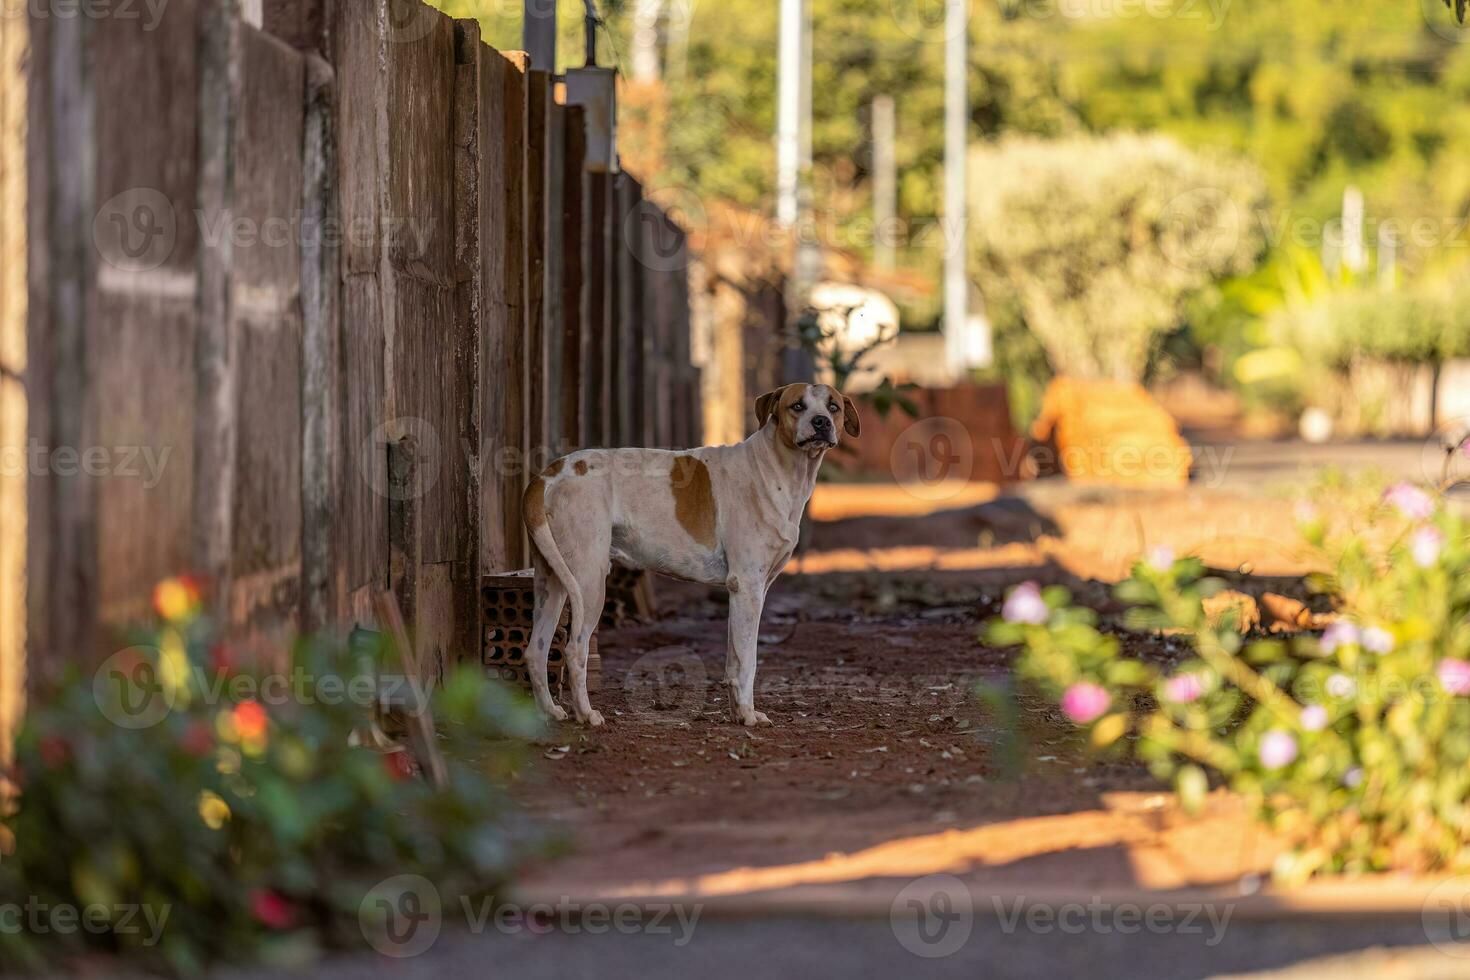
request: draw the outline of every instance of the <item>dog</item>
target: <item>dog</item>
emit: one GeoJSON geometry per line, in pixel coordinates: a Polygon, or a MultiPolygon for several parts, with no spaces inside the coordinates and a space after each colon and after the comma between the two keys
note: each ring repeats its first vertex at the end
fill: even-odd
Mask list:
{"type": "Polygon", "coordinates": [[[566,602],[571,604],[568,667],[573,708],[578,722],[600,727],[605,718],[590,705],[586,684],[588,645],[603,608],[605,583],[612,562],[702,584],[726,586],[730,596],[725,678],[733,717],[747,727],[771,722],[754,704],[758,628],[767,591],[792,554],[798,540],[799,525],[825,454],[838,445],[841,432],[856,439],[861,427],[853,401],[825,384],[789,384],[756,399],[757,430],[741,444],[676,451],[649,449],[588,449],[556,459],[528,484],[522,498],[523,519],[534,547],[534,625],[526,659],[537,705],[546,716],[563,721],[567,713],[552,700],[547,679],[548,648],[566,602]]]}

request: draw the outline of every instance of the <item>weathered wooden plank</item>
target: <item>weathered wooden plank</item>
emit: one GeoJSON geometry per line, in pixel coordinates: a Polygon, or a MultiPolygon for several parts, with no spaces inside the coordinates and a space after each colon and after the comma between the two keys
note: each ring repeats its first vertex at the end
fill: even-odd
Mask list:
{"type": "Polygon", "coordinates": [[[525,431],[523,444],[529,470],[539,469],[546,457],[546,421],[545,300],[548,214],[547,209],[547,120],[551,98],[551,81],[548,72],[526,71],[526,105],[523,155],[524,307],[526,338],[522,388],[525,401],[525,431]]]}
{"type": "Polygon", "coordinates": [[[376,274],[348,275],[343,282],[342,303],[345,406],[340,450],[344,460],[341,530],[346,572],[345,591],[352,592],[366,586],[387,587],[387,505],[389,489],[384,425],[386,404],[384,370],[385,341],[380,292],[376,274]]]}
{"type": "Polygon", "coordinates": [[[504,324],[499,351],[504,366],[500,389],[503,394],[501,427],[504,452],[495,454],[496,466],[502,482],[501,512],[504,518],[506,556],[509,567],[522,567],[528,559],[527,543],[520,513],[520,494],[526,478],[525,458],[528,408],[524,365],[527,342],[524,303],[527,294],[525,272],[526,235],[524,146],[526,137],[527,73],[528,58],[525,52],[507,52],[499,68],[504,83],[502,104],[504,160],[503,165],[503,247],[499,259],[504,273],[504,324]]]}
{"type": "Polygon", "coordinates": [[[337,78],[337,143],[339,148],[337,176],[342,245],[342,267],[344,276],[373,272],[378,269],[380,241],[380,174],[388,136],[379,130],[379,109],[382,104],[384,84],[379,65],[380,40],[376,4],[353,0],[333,0],[331,13],[335,43],[332,59],[337,78]]]}
{"type": "Polygon", "coordinates": [[[618,357],[617,372],[621,385],[619,404],[619,445],[648,446],[652,441],[645,428],[646,408],[646,353],[643,317],[643,268],[640,254],[642,247],[642,188],[637,180],[625,172],[618,177],[617,237],[618,241],[618,357]]]}
{"type": "Polygon", "coordinates": [[[232,215],[235,227],[229,272],[231,341],[234,351],[236,457],[233,472],[229,609],[235,625],[277,631],[295,624],[300,602],[302,451],[302,330],[300,308],[301,257],[298,218],[303,197],[303,156],[305,68],[301,54],[273,37],[243,24],[239,29],[240,98],[234,121],[232,215]]]}
{"type": "Polygon", "coordinates": [[[320,50],[325,36],[328,0],[262,0],[262,28],[292,47],[305,51],[320,50]]]}
{"type": "Polygon", "coordinates": [[[504,450],[509,445],[519,449],[519,431],[509,428],[510,402],[519,392],[510,375],[519,381],[519,365],[507,360],[508,331],[512,328],[506,303],[507,203],[506,76],[513,70],[507,60],[491,47],[479,45],[479,239],[481,244],[479,393],[480,406],[478,470],[481,514],[479,572],[510,567],[512,542],[519,543],[520,531],[509,526],[506,511],[514,494],[505,476],[504,450]]]}
{"type": "MultiPolygon", "coordinates": [[[[303,234],[301,239],[302,377],[302,583],[301,628],[317,632],[345,616],[344,598],[338,591],[344,557],[336,546],[342,494],[342,454],[337,443],[343,385],[341,374],[339,238],[333,233],[303,234]]],[[[330,229],[336,226],[334,179],[337,163],[334,137],[336,84],[330,65],[314,54],[306,57],[306,81],[303,150],[302,228],[330,229]]]]}
{"type": "Polygon", "coordinates": [[[561,293],[557,306],[561,313],[561,429],[558,441],[567,449],[587,445],[583,440],[585,429],[583,413],[591,411],[590,402],[584,402],[589,384],[583,372],[587,327],[584,320],[586,280],[586,253],[589,234],[586,192],[584,109],[568,106],[563,114],[562,206],[561,211],[562,262],[561,293]]]}
{"type": "Polygon", "coordinates": [[[387,234],[388,253],[393,269],[448,286],[453,285],[454,252],[456,237],[453,207],[454,156],[452,122],[455,82],[454,21],[436,11],[419,11],[420,0],[389,0],[392,23],[404,23],[410,16],[422,18],[419,30],[413,38],[395,38],[387,47],[387,117],[390,121],[387,234]],[[412,6],[413,13],[396,10],[412,6]]]}
{"type": "Polygon", "coordinates": [[[462,453],[460,419],[467,418],[470,393],[457,363],[457,354],[449,328],[455,323],[454,290],[411,276],[398,276],[393,294],[395,327],[391,351],[395,403],[397,407],[396,429],[417,438],[421,484],[414,491],[420,514],[420,556],[424,563],[450,561],[468,553],[467,543],[461,540],[467,518],[467,470],[462,453]]]}
{"type": "Polygon", "coordinates": [[[558,104],[548,91],[545,142],[546,146],[545,227],[543,289],[543,354],[544,372],[543,428],[541,440],[548,458],[566,452],[563,393],[565,389],[564,342],[563,278],[566,266],[563,211],[565,168],[565,106],[558,104]]]}
{"type": "MultiPolygon", "coordinates": [[[[56,311],[80,316],[78,344],[63,353],[62,371],[81,370],[56,387],[56,415],[75,420],[49,443],[55,450],[129,452],[158,461],[156,479],[124,473],[119,465],[96,477],[80,470],[64,476],[53,455],[52,479],[75,483],[86,507],[70,516],[83,522],[79,536],[57,542],[77,565],[96,565],[83,573],[97,591],[56,613],[108,625],[134,619],[146,611],[149,591],[155,580],[193,566],[197,287],[199,234],[193,215],[198,204],[200,25],[196,4],[168,8],[151,33],[141,20],[112,19],[54,26],[58,33],[79,30],[87,41],[90,91],[70,93],[87,106],[94,129],[68,132],[53,146],[56,183],[71,185],[52,205],[68,239],[86,251],[58,258],[88,276],[81,306],[56,311]],[[92,174],[71,169],[88,156],[94,160],[92,174]],[[68,198],[82,210],[69,213],[68,198]]],[[[84,656],[104,638],[95,633],[53,652],[84,656]]]]}
{"type": "Polygon", "coordinates": [[[647,393],[645,431],[651,445],[666,447],[673,446],[672,420],[673,386],[672,341],[670,325],[671,284],[669,278],[671,223],[665,213],[651,200],[646,200],[640,213],[641,249],[644,290],[641,322],[644,326],[646,369],[644,380],[647,393]]]}
{"type": "Polygon", "coordinates": [[[455,187],[454,202],[456,245],[455,337],[455,384],[460,396],[456,405],[457,443],[452,456],[459,463],[464,482],[462,550],[444,568],[448,573],[450,604],[448,619],[455,625],[446,645],[455,657],[473,652],[478,632],[477,583],[481,550],[480,538],[484,517],[481,508],[482,451],[484,446],[481,430],[486,393],[480,384],[485,328],[483,227],[484,192],[487,185],[482,174],[487,107],[482,102],[484,62],[495,53],[481,45],[479,23],[471,19],[455,21],[456,80],[454,106],[455,187]]]}
{"type": "Polygon", "coordinates": [[[583,285],[581,292],[579,317],[583,335],[581,444],[585,446],[604,446],[608,444],[610,351],[607,344],[608,322],[608,199],[609,177],[603,173],[588,173],[585,177],[585,235],[583,285]]]}

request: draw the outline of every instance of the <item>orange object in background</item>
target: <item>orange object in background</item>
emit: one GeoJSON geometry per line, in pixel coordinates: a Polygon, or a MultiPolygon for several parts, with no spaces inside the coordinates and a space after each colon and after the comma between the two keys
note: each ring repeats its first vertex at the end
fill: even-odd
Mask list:
{"type": "Polygon", "coordinates": [[[1033,436],[1042,445],[1033,452],[1041,457],[1042,469],[1057,468],[1075,481],[1146,487],[1179,487],[1187,484],[1193,456],[1175,421],[1142,386],[1134,383],[1084,380],[1060,376],[1052,381],[1045,394],[1040,414],[1033,425],[1033,436]],[[1054,459],[1046,460],[1049,451],[1054,459]]]}

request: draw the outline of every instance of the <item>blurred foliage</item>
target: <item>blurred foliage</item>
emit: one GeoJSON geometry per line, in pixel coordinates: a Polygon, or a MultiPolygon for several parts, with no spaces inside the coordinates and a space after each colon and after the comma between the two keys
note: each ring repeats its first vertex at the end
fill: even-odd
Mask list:
{"type": "MultiPolygon", "coordinates": [[[[1299,503],[1300,530],[1325,570],[1313,582],[1332,596],[1339,610],[1323,633],[1246,640],[1236,612],[1209,615],[1205,604],[1225,583],[1205,576],[1202,561],[1157,549],[1115,591],[1130,608],[1124,621],[1129,631],[1175,631],[1194,653],[1174,667],[1130,657],[1118,635],[1099,631],[1093,611],[1073,606],[1066,589],[1021,586],[986,633],[991,645],[1021,647],[1016,672],[1055,699],[1098,751],[1135,753],[1160,778],[1172,781],[1185,808],[1198,809],[1212,780],[1245,795],[1287,848],[1274,867],[1277,877],[1291,883],[1323,873],[1464,871],[1470,868],[1470,629],[1465,625],[1470,611],[1470,525],[1457,510],[1443,506],[1437,492],[1399,483],[1381,494],[1363,482],[1336,478],[1319,487],[1316,503],[1299,503]]],[[[1446,458],[1465,456],[1467,444],[1451,444],[1446,458]]]]}
{"type": "MultiPolygon", "coordinates": [[[[1147,3],[1075,3],[1068,0],[975,0],[969,25],[972,138],[978,142],[1022,136],[1071,139],[1116,132],[1163,134],[1201,155],[1245,158],[1257,166],[1271,200],[1252,214],[1267,260],[1262,274],[1221,286],[1207,280],[1174,316],[1190,328],[1169,351],[1203,363],[1218,378],[1235,379],[1234,361],[1262,347],[1279,356],[1265,323],[1271,310],[1252,309],[1231,293],[1278,289],[1270,280],[1304,253],[1320,253],[1349,183],[1363,191],[1370,252],[1379,227],[1398,227],[1397,281],[1406,285],[1464,263],[1470,249],[1470,29],[1457,24],[1458,10],[1407,0],[1301,5],[1248,0],[1151,0],[1147,3]]],[[[897,108],[898,213],[908,228],[899,263],[937,275],[944,243],[935,221],[942,210],[943,5],[912,0],[813,0],[813,195],[823,234],[830,243],[867,257],[872,242],[870,104],[879,93],[894,96],[897,108]]],[[[669,126],[656,157],[668,167],[660,181],[769,213],[773,199],[778,4],[770,0],[730,0],[712,7],[692,0],[667,0],[658,26],[669,126]]],[[[488,40],[500,47],[520,46],[520,5],[490,0],[439,0],[458,16],[480,15],[488,40]]],[[[601,61],[629,67],[633,0],[607,1],[601,61]]],[[[582,54],[580,2],[560,0],[561,65],[580,64],[582,54]]],[[[987,308],[1020,319],[997,323],[997,338],[1030,321],[1031,311],[998,295],[993,281],[985,292],[987,308]]],[[[1282,403],[1300,401],[1300,392],[1257,385],[1246,391],[1282,403]]],[[[904,329],[927,326],[938,309],[904,309],[904,329]]],[[[1074,177],[1085,181],[1092,161],[1078,158],[1074,177]]],[[[1000,373],[1033,368],[1001,362],[1000,373]]]]}
{"type": "Polygon", "coordinates": [[[1054,139],[1010,138],[985,149],[973,158],[975,224],[971,232],[972,264],[987,298],[1013,300],[1057,370],[1080,378],[1139,381],[1161,334],[1177,325],[1185,296],[1218,278],[1252,269],[1261,245],[1251,216],[1265,197],[1258,177],[1249,165],[1200,157],[1166,137],[1121,135],[1054,139]]]}
{"type": "Polygon", "coordinates": [[[211,961],[261,961],[297,966],[326,945],[362,945],[367,925],[358,918],[368,892],[390,875],[418,874],[433,882],[447,908],[461,896],[487,894],[541,847],[540,835],[515,817],[501,786],[517,766],[523,739],[539,731],[540,720],[524,699],[487,679],[477,666],[457,671],[435,693],[433,708],[449,765],[449,786],[439,791],[415,775],[411,756],[359,746],[380,689],[384,653],[303,638],[281,670],[236,661],[238,653],[218,642],[196,601],[179,601],[180,579],[160,585],[164,621],[90,675],[75,668],[31,694],[8,776],[17,792],[1,825],[0,903],[103,910],[104,929],[0,930],[0,963],[37,967],[90,949],[134,953],[151,966],[197,976],[211,961]]]}

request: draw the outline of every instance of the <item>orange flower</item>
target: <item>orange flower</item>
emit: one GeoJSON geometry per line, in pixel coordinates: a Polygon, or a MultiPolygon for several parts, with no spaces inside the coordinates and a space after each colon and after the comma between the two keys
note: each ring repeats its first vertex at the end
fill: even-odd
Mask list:
{"type": "Polygon", "coordinates": [[[264,708],[257,701],[247,700],[237,705],[232,713],[235,731],[242,740],[255,740],[265,737],[268,725],[268,717],[264,708]]]}
{"type": "Polygon", "coordinates": [[[200,602],[201,590],[197,580],[189,576],[177,576],[158,583],[153,592],[153,606],[158,615],[168,622],[181,622],[195,613],[200,602]]]}

